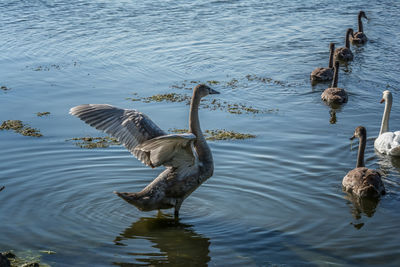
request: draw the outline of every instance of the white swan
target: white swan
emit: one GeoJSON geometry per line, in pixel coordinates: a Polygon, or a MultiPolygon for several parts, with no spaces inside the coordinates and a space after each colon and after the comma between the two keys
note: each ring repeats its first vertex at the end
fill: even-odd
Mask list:
{"type": "Polygon", "coordinates": [[[191,101],[189,119],[189,132],[182,134],[167,134],[162,130],[144,114],[135,110],[122,109],[104,104],[89,104],[77,106],[70,110],[70,114],[76,116],[88,124],[115,137],[135,156],[146,165],[153,168],[163,165],[167,168],[152,182],[141,191],[136,193],[126,192],[113,192],[117,195],[140,210],[147,211],[161,209],[175,208],[175,217],[179,216],[179,210],[183,201],[197,188],[213,174],[214,165],[211,151],[202,133],[199,122],[198,111],[201,98],[211,94],[218,94],[218,92],[201,83],[193,89],[193,95],[191,101]]]}
{"type": "Polygon", "coordinates": [[[389,119],[392,103],[392,93],[388,90],[384,90],[382,99],[381,103],[385,102],[385,106],[383,115],[382,120],[380,132],[378,138],[374,141],[374,146],[377,151],[383,154],[394,156],[400,156],[400,131],[392,132],[388,132],[389,126],[389,119]]]}

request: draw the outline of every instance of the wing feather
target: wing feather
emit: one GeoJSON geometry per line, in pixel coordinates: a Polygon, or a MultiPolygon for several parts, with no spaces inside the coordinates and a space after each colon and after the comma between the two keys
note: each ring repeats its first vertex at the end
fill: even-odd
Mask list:
{"type": "Polygon", "coordinates": [[[70,114],[76,116],[96,129],[101,130],[116,138],[139,160],[148,166],[155,167],[162,165],[179,168],[184,166],[191,167],[195,165],[197,158],[196,153],[193,148],[193,143],[196,138],[194,134],[189,133],[183,134],[171,134],[167,135],[148,117],[144,114],[135,110],[120,109],[106,104],[87,104],[74,107],[70,110],[70,114]]]}
{"type": "Polygon", "coordinates": [[[136,151],[147,152],[150,154],[150,160],[153,166],[158,166],[163,165],[173,167],[191,166],[194,165],[196,158],[196,153],[192,150],[192,144],[196,138],[195,134],[187,133],[185,134],[172,134],[160,136],[146,141],[141,144],[135,148],[136,151]]]}
{"type": "Polygon", "coordinates": [[[151,119],[144,114],[135,110],[120,109],[110,105],[104,104],[86,104],[71,108],[70,114],[76,116],[91,126],[97,129],[105,132],[116,138],[135,156],[146,165],[151,166],[150,158],[148,154],[135,150],[138,145],[153,138],[165,135],[165,132],[160,129],[151,119]]]}

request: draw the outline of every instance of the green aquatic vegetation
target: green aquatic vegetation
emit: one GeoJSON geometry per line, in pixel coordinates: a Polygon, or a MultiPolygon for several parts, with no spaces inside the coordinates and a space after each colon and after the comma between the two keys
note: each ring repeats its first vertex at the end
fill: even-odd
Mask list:
{"type": "Polygon", "coordinates": [[[6,251],[8,252],[3,252],[2,255],[6,257],[9,261],[11,267],[23,267],[21,266],[28,267],[34,267],[39,266],[48,267],[51,265],[41,262],[41,255],[36,253],[32,251],[29,251],[19,252],[17,256],[13,251],[6,251]]]}
{"type": "Polygon", "coordinates": [[[228,131],[224,129],[218,129],[216,130],[206,130],[205,132],[208,136],[205,138],[208,140],[240,140],[252,138],[255,138],[256,136],[252,134],[235,132],[236,131],[228,131]]]}
{"type": "Polygon", "coordinates": [[[113,137],[106,136],[104,137],[77,137],[65,140],[68,141],[75,141],[75,145],[80,147],[83,148],[91,149],[98,148],[106,148],[112,145],[119,145],[121,144],[117,139],[113,137]]]}
{"type": "MultiPolygon", "coordinates": [[[[256,136],[251,134],[245,133],[241,133],[233,131],[229,131],[224,129],[217,129],[215,130],[205,130],[203,133],[206,139],[207,140],[211,141],[222,140],[240,140],[252,138],[255,138],[256,136]]],[[[189,132],[188,131],[188,129],[181,129],[173,128],[168,130],[170,131],[168,132],[176,133],[180,134],[189,132]]]]}
{"type": "Polygon", "coordinates": [[[4,91],[7,91],[11,89],[12,88],[9,88],[5,86],[1,86],[0,89],[4,91]]]}
{"type": "Polygon", "coordinates": [[[13,130],[17,133],[24,135],[24,136],[41,137],[42,135],[38,129],[32,128],[27,125],[23,124],[22,121],[18,120],[6,120],[8,121],[4,121],[0,127],[0,130],[13,130]]]}
{"type": "Polygon", "coordinates": [[[175,93],[168,93],[166,94],[159,94],[144,98],[143,97],[143,102],[147,103],[150,102],[160,102],[164,101],[171,102],[179,102],[190,101],[191,97],[187,95],[175,93]]]}
{"type": "Polygon", "coordinates": [[[50,112],[38,112],[35,114],[39,117],[46,116],[50,115],[50,112]]]}
{"type": "Polygon", "coordinates": [[[226,83],[226,85],[227,87],[236,88],[238,87],[239,80],[234,78],[231,79],[231,80],[226,83]]]}
{"type": "Polygon", "coordinates": [[[207,84],[212,85],[216,85],[220,84],[220,82],[215,80],[214,80],[207,81],[207,84]]]}
{"type": "Polygon", "coordinates": [[[267,77],[263,77],[255,75],[250,75],[250,74],[245,76],[248,81],[258,81],[263,83],[267,83],[279,85],[283,87],[288,87],[292,86],[292,85],[286,82],[278,80],[275,80],[271,78],[267,77]]]}
{"type": "Polygon", "coordinates": [[[152,96],[146,97],[134,97],[126,98],[127,100],[134,101],[141,101],[145,103],[156,102],[164,102],[162,101],[171,102],[185,102],[190,103],[190,101],[191,97],[189,95],[174,93],[169,93],[165,94],[157,94],[152,96]]]}
{"type": "Polygon", "coordinates": [[[172,128],[168,130],[170,131],[169,132],[180,134],[187,133],[188,131],[188,129],[180,129],[176,128],[172,128]]]}
{"type": "Polygon", "coordinates": [[[17,131],[23,128],[24,125],[23,125],[22,121],[18,120],[6,120],[8,121],[4,121],[0,127],[0,130],[12,130],[17,131]]]}

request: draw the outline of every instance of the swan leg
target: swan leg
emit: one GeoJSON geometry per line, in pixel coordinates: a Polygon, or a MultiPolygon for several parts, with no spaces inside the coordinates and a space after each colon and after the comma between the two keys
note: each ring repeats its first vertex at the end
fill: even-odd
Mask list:
{"type": "Polygon", "coordinates": [[[181,199],[177,199],[175,205],[174,217],[177,218],[179,217],[179,211],[183,201],[181,199]]]}

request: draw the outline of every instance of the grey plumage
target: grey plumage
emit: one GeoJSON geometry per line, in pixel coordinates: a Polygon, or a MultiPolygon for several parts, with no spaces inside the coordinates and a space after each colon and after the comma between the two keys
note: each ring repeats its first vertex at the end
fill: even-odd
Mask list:
{"type": "Polygon", "coordinates": [[[366,43],[368,39],[363,30],[363,26],[362,19],[363,17],[367,19],[368,19],[364,11],[360,11],[358,15],[358,31],[356,32],[351,36],[350,37],[351,42],[354,44],[360,45],[366,43]]]}
{"type": "Polygon", "coordinates": [[[339,61],[335,61],[334,72],[334,76],[331,87],[328,88],[324,90],[324,91],[321,95],[321,99],[327,103],[328,105],[335,104],[339,104],[346,103],[348,99],[348,96],[346,90],[342,88],[337,87],[338,85],[339,61]]]}
{"type": "Polygon", "coordinates": [[[179,134],[167,134],[163,131],[146,115],[136,110],[121,109],[107,104],[87,104],[74,107],[70,110],[70,114],[76,116],[88,124],[116,138],[136,157],[145,164],[153,168],[163,165],[167,168],[152,182],[138,193],[114,192],[119,196],[142,211],[175,207],[175,215],[178,216],[180,207],[184,199],[213,174],[213,162],[211,152],[201,131],[198,116],[198,108],[201,98],[209,94],[219,93],[202,84],[194,87],[190,110],[189,133],[179,134]]]}
{"type": "Polygon", "coordinates": [[[346,176],[342,179],[342,185],[344,190],[355,195],[359,197],[373,197],[375,198],[381,195],[385,194],[385,188],[383,183],[381,179],[381,174],[375,170],[369,169],[365,167],[364,160],[364,153],[367,139],[366,130],[363,126],[358,126],[355,130],[353,137],[350,139],[359,138],[359,145],[357,161],[356,168],[348,172],[346,176]]]}
{"type": "Polygon", "coordinates": [[[328,68],[322,67],[317,68],[313,70],[310,76],[310,78],[312,82],[327,81],[332,80],[332,79],[334,75],[333,62],[333,58],[335,47],[334,43],[330,43],[330,52],[328,68]]]}
{"type": "Polygon", "coordinates": [[[337,48],[335,51],[334,55],[335,61],[338,60],[347,62],[353,60],[353,54],[351,50],[350,49],[350,37],[353,36],[353,29],[349,28],[346,32],[345,45],[344,47],[337,48]]]}

